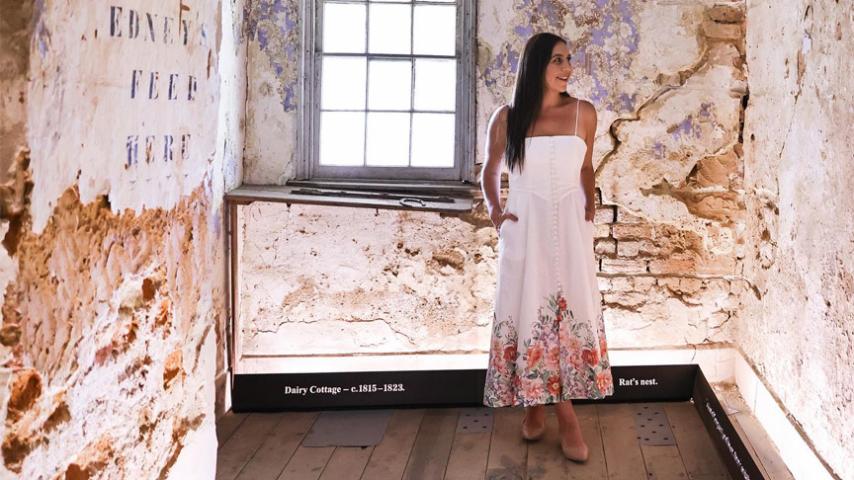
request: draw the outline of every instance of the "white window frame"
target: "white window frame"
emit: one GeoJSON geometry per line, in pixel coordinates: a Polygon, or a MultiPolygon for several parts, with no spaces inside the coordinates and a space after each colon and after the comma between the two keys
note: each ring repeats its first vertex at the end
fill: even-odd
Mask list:
{"type": "MultiPolygon", "coordinates": [[[[375,182],[380,181],[438,182],[449,181],[475,182],[475,116],[476,0],[457,0],[456,74],[457,78],[454,164],[454,168],[412,167],[332,166],[319,164],[319,131],[322,52],[322,14],[323,0],[301,0],[302,49],[299,84],[301,100],[298,104],[298,142],[296,156],[296,180],[367,181],[375,182]]],[[[400,55],[365,54],[369,58],[400,58],[400,55]]],[[[367,3],[367,0],[332,0],[341,3],[367,3]]],[[[418,58],[422,55],[412,55],[411,58],[418,58]]]]}

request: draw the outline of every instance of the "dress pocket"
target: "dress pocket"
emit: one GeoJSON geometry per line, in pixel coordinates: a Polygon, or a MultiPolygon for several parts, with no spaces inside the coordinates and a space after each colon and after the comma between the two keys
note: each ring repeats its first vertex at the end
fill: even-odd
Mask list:
{"type": "MultiPolygon", "coordinates": [[[[519,243],[524,241],[524,235],[520,228],[522,228],[521,223],[523,219],[515,220],[511,218],[506,218],[501,224],[499,228],[499,248],[501,258],[518,260],[523,257],[523,246],[519,243]]],[[[514,200],[508,201],[507,212],[518,216],[517,210],[514,200]]]]}
{"type": "MultiPolygon", "coordinates": [[[[506,201],[504,206],[503,211],[509,213],[514,213],[512,206],[513,195],[509,195],[506,201]]],[[[504,235],[505,228],[508,223],[513,221],[507,217],[501,224],[498,229],[498,233],[499,241],[504,235]]]]}

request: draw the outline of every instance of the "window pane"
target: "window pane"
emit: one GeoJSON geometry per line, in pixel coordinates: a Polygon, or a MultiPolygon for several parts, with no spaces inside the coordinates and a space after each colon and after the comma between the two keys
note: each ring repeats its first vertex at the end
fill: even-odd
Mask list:
{"type": "Polygon", "coordinates": [[[336,165],[363,166],[364,136],[364,112],[321,112],[320,123],[320,149],[319,156],[321,165],[336,165]]]}
{"type": "Polygon", "coordinates": [[[415,89],[414,108],[418,110],[455,110],[456,94],[456,60],[428,59],[416,59],[415,69],[415,89]]]}
{"type": "Polygon", "coordinates": [[[412,145],[412,167],[454,167],[455,114],[414,113],[413,118],[412,145]]]}
{"type": "Polygon", "coordinates": [[[359,57],[324,56],[321,75],[321,109],[365,109],[366,58],[359,57]]]}
{"type": "Polygon", "coordinates": [[[409,141],[410,113],[405,113],[368,112],[367,149],[367,166],[407,166],[409,154],[409,141]]]}
{"type": "Polygon", "coordinates": [[[411,5],[391,5],[371,4],[369,15],[369,53],[389,53],[410,54],[411,5]]]}
{"type": "Polygon", "coordinates": [[[324,52],[365,53],[366,5],[353,4],[325,3],[323,13],[323,33],[322,48],[324,52]]]}
{"type": "Polygon", "coordinates": [[[383,60],[370,60],[369,65],[369,97],[368,109],[376,109],[409,110],[411,106],[411,61],[383,60]]]}
{"type": "Polygon", "coordinates": [[[432,5],[416,5],[414,8],[415,12],[414,27],[414,54],[456,55],[456,6],[432,5]]]}

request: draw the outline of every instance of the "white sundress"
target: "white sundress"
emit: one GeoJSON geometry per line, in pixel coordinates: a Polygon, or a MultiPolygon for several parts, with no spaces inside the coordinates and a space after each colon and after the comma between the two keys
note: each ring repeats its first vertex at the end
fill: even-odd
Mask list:
{"type": "Polygon", "coordinates": [[[613,394],[613,385],[596,273],[597,269],[593,247],[594,224],[584,218],[586,199],[581,180],[581,169],[587,148],[585,141],[577,135],[578,107],[580,100],[576,100],[576,123],[573,135],[527,137],[523,170],[510,172],[505,211],[517,215],[518,221],[507,219],[500,225],[498,245],[498,271],[489,357],[483,399],[483,405],[494,407],[545,404],[574,399],[600,399],[613,394]]]}

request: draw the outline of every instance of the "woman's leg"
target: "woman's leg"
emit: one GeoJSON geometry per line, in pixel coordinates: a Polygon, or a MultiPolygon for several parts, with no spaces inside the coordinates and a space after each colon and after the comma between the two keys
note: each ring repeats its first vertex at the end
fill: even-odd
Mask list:
{"type": "Polygon", "coordinates": [[[555,408],[558,419],[561,443],[566,445],[573,457],[586,458],[588,451],[588,447],[584,440],[578,420],[572,405],[571,399],[566,401],[556,403],[555,408]]]}
{"type": "Polygon", "coordinates": [[[523,421],[525,423],[527,431],[532,432],[538,431],[543,428],[545,421],[545,405],[535,405],[531,406],[525,407],[525,417],[523,421]]]}

